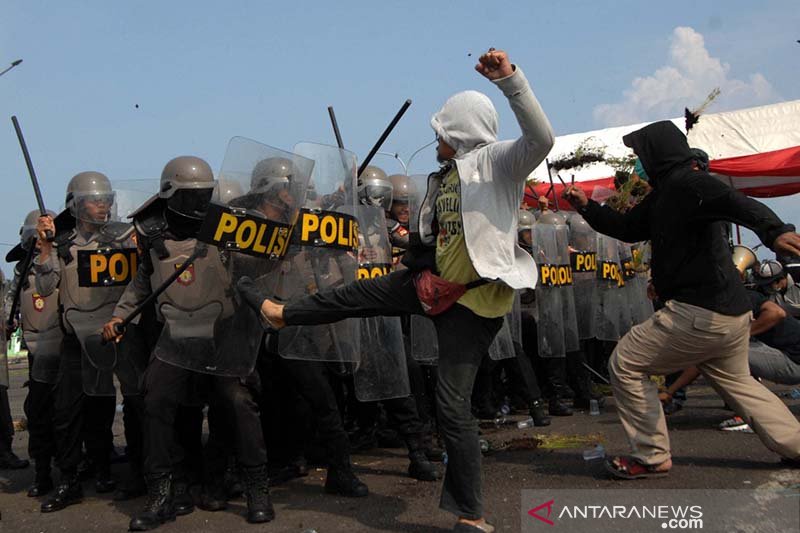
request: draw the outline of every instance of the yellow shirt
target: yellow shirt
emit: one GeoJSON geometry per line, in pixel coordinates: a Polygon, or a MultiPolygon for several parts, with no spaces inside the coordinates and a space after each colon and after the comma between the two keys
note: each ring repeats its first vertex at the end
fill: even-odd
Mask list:
{"type": "MultiPolygon", "coordinates": [[[[480,279],[470,260],[464,238],[460,202],[460,182],[457,169],[454,165],[452,169],[443,179],[436,202],[436,211],[439,228],[436,245],[436,263],[441,276],[446,280],[463,284],[480,279]]],[[[513,304],[514,290],[501,282],[491,282],[467,291],[457,302],[468,308],[476,314],[486,318],[494,318],[501,317],[510,312],[513,304]]]]}

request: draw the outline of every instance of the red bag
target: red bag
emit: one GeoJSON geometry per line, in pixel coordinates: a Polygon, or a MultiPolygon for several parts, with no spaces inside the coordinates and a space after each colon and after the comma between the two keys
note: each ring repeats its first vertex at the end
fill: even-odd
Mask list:
{"type": "Polygon", "coordinates": [[[431,270],[424,270],[414,274],[413,279],[417,295],[423,309],[427,315],[435,316],[447,310],[463,296],[467,290],[488,283],[487,280],[481,279],[465,284],[456,283],[448,281],[432,273],[431,270]]]}

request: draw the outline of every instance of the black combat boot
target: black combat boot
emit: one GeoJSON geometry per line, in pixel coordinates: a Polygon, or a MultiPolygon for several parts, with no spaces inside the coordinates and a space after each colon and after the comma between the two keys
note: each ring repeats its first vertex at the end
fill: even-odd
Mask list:
{"type": "Polygon", "coordinates": [[[545,403],[543,399],[539,398],[531,403],[529,407],[529,413],[533,421],[534,425],[539,427],[548,426],[551,424],[551,420],[547,413],[545,403]]]}
{"type": "Polygon", "coordinates": [[[147,486],[145,482],[144,477],[140,469],[133,466],[131,466],[129,477],[120,484],[114,494],[113,499],[116,501],[124,501],[136,498],[147,493],[147,486]]]}
{"type": "Polygon", "coordinates": [[[129,525],[129,531],[145,531],[154,529],[167,522],[175,520],[176,514],[173,502],[172,485],[172,474],[159,474],[146,479],[148,492],[148,499],[142,512],[133,517],[129,525]]]}
{"type": "Polygon", "coordinates": [[[433,433],[429,428],[422,432],[421,440],[421,444],[424,452],[428,460],[434,462],[442,462],[444,457],[444,451],[441,446],[435,447],[433,433]]]}
{"type": "Polygon", "coordinates": [[[368,487],[356,477],[349,466],[345,467],[340,467],[329,466],[325,486],[325,490],[327,493],[350,497],[364,497],[368,495],[368,487]]]}
{"type": "Polygon", "coordinates": [[[29,460],[25,459],[20,459],[10,448],[0,450],[0,470],[14,470],[27,468],[30,464],[29,460]]]}
{"type": "Polygon", "coordinates": [[[62,478],[59,484],[56,488],[56,493],[41,505],[41,512],[45,513],[58,511],[63,509],[70,505],[78,503],[82,500],[83,496],[82,487],[77,472],[70,473],[62,473],[62,478]]]}
{"type": "Polygon", "coordinates": [[[255,467],[246,467],[242,468],[243,478],[248,511],[246,520],[250,523],[263,523],[271,521],[275,518],[275,513],[270,499],[268,474],[266,465],[262,465],[255,467]]]}
{"type": "Polygon", "coordinates": [[[116,482],[112,476],[110,470],[110,464],[97,465],[95,484],[96,493],[100,494],[112,492],[116,487],[116,482]]]}
{"type": "Polygon", "coordinates": [[[194,501],[189,490],[189,484],[185,477],[177,477],[173,479],[172,487],[174,508],[175,508],[176,515],[181,516],[189,514],[193,512],[195,508],[194,501]]]}
{"type": "Polygon", "coordinates": [[[552,398],[549,402],[548,412],[550,416],[572,416],[573,412],[572,408],[571,408],[558,398],[552,398]]]}
{"type": "Polygon", "coordinates": [[[214,512],[225,510],[227,507],[227,494],[224,486],[220,484],[208,484],[203,486],[203,490],[198,505],[203,511],[214,512]]]}
{"type": "Polygon", "coordinates": [[[35,460],[35,478],[34,482],[29,489],[27,493],[28,497],[36,497],[43,496],[51,491],[54,487],[54,486],[51,476],[51,461],[50,456],[46,458],[40,458],[35,460]]]}
{"type": "Polygon", "coordinates": [[[421,436],[406,437],[406,444],[409,451],[409,459],[410,461],[408,471],[409,476],[420,481],[435,481],[439,479],[439,474],[435,466],[429,460],[426,455],[422,444],[422,440],[421,436]]]}

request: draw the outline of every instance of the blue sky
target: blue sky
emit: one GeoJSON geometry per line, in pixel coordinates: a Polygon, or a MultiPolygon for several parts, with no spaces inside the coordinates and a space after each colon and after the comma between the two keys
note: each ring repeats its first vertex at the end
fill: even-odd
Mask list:
{"type": "MultiPolygon", "coordinates": [[[[656,2],[627,1],[501,2],[301,2],[108,1],[54,2],[6,0],[0,22],[0,67],[22,57],[25,63],[0,78],[0,172],[5,186],[0,205],[0,242],[16,242],[20,221],[36,204],[9,117],[15,113],[21,121],[49,208],[60,211],[68,178],[80,171],[95,168],[113,179],[157,178],[166,160],[183,153],[201,156],[218,170],[228,139],[239,134],[286,150],[299,141],[334,143],[325,107],[334,105],[346,145],[363,157],[406,97],[415,102],[383,148],[406,157],[434,137],[427,120],[450,94],[467,88],[486,91],[499,107],[502,137],[517,136],[518,130],[499,93],[472,70],[476,55],[490,46],[504,48],[526,72],[558,135],[594,129],[631,117],[646,120],[679,115],[685,105],[697,105],[714,84],[723,85],[723,95],[711,111],[800,98],[800,15],[796,1],[656,2]],[[677,97],[662,74],[675,69],[674,50],[685,50],[676,39],[677,27],[692,28],[688,61],[677,66],[695,86],[689,97],[677,97]],[[646,76],[664,85],[643,99],[631,92],[633,80],[646,76]]],[[[425,150],[410,167],[425,173],[435,167],[432,149],[425,150]]],[[[795,197],[776,204],[784,217],[800,224],[795,197]]],[[[389,173],[402,170],[391,158],[376,159],[389,173]]]]}

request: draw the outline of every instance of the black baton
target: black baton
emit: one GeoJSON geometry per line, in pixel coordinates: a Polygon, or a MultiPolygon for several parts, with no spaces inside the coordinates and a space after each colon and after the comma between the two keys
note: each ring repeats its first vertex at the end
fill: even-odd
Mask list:
{"type": "MultiPolygon", "coordinates": [[[[47,216],[38,181],[26,143],[17,118],[16,116],[12,116],[11,119],[15,129],[18,139],[28,170],[40,212],[42,217],[47,216]]],[[[46,233],[46,239],[52,243],[54,236],[49,229],[46,233]]]]}
{"type": "Polygon", "coordinates": [[[337,144],[340,149],[344,149],[344,144],[340,132],[337,120],[332,106],[328,106],[328,110],[331,122],[334,132],[336,138],[337,144]]]}
{"type": "Polygon", "coordinates": [[[413,101],[407,99],[385,130],[372,149],[359,167],[357,177],[359,178],[394,128],[413,101]]]}

